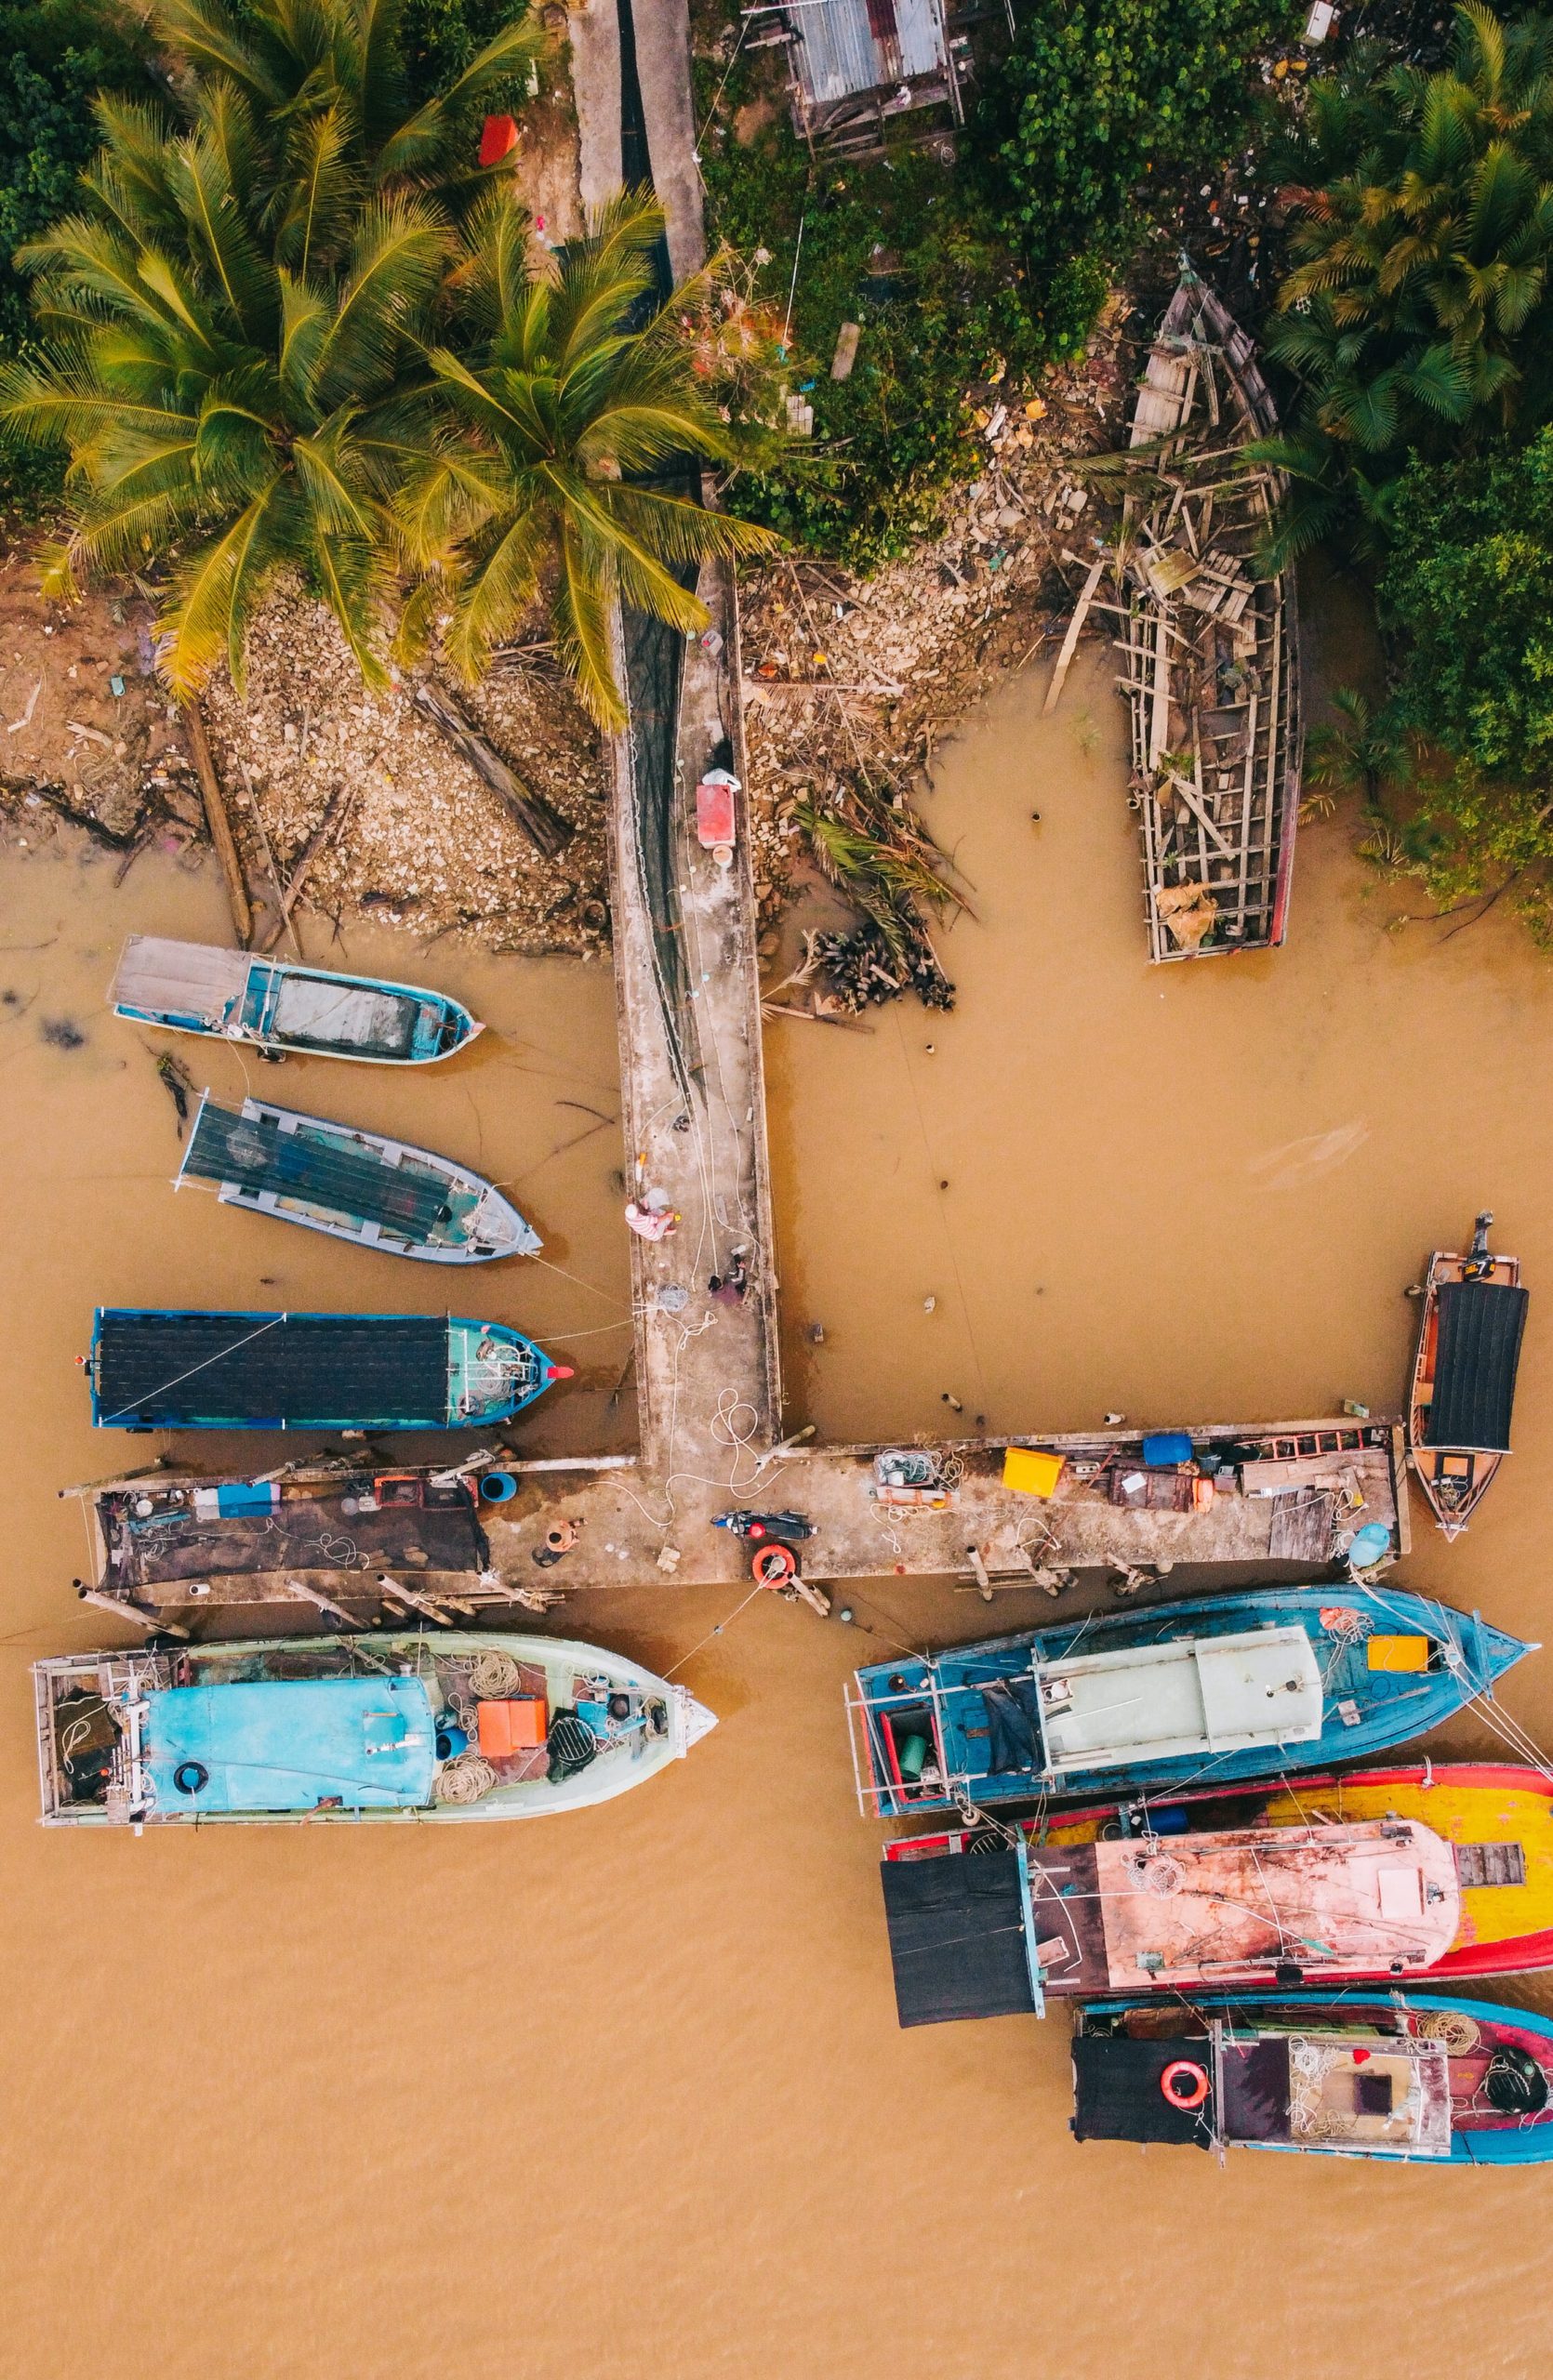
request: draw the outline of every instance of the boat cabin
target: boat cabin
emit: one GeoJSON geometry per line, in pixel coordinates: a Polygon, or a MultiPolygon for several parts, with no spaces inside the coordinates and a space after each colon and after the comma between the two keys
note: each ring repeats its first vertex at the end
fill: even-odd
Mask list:
{"type": "Polygon", "coordinates": [[[1073,2041],[1076,2138],[1269,2148],[1340,2149],[1368,2155],[1447,2160],[1453,2146],[1450,2058],[1444,2042],[1373,2030],[1361,2022],[1328,2031],[1255,2025],[1215,2017],[1197,2040],[1156,2039],[1080,2032],[1073,2041]]]}

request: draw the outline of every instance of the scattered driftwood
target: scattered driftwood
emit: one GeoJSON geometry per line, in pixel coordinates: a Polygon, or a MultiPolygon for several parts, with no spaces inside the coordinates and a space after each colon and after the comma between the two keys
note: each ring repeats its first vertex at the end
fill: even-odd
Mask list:
{"type": "Polygon", "coordinates": [[[357,795],[354,787],[340,788],[331,797],[321,823],[305,846],[279,899],[279,917],[269,925],[259,945],[262,952],[272,949],[283,930],[289,923],[291,912],[315,863],[336,838],[357,795]]]}
{"type": "Polygon", "coordinates": [[[253,920],[246,887],[222,791],[215,768],[203,718],[197,701],[190,704],[183,717],[211,836],[225,879],[234,930],[240,947],[250,946],[253,920]]]}
{"type": "Polygon", "coordinates": [[[59,786],[40,782],[12,778],[0,781],[7,794],[24,802],[40,804],[68,824],[77,827],[104,848],[123,855],[138,850],[146,828],[141,824],[127,832],[113,829],[87,811],[74,807],[59,786]]]}
{"type": "Polygon", "coordinates": [[[525,788],[512,771],[442,689],[423,680],[412,691],[417,705],[516,817],[539,853],[548,859],[555,859],[572,838],[573,828],[545,800],[525,788]]]}

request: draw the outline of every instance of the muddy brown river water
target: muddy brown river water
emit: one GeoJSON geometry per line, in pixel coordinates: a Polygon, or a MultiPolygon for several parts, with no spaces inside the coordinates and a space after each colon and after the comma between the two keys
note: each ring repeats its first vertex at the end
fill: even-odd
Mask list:
{"type": "MultiPolygon", "coordinates": [[[[175,1120],[145,1037],[106,1016],[100,994],[126,930],[223,935],[218,882],[150,856],[114,893],[110,863],[0,851],[0,1179],[5,1185],[0,1792],[0,2373],[55,2380],[437,2380],[461,2373],[1025,2380],[1025,2375],[1407,2380],[1546,2372],[1550,2184],[1543,2174],[1381,2168],[1071,2144],[1065,2018],[897,2030],[876,1878],[877,1831],[853,1805],[841,1688],[868,1638],[764,1598],[682,1671],[723,1724],[685,1765],[624,1801],[547,1826],[46,1835],[38,1827],[27,1664],[112,1629],[69,1593],[83,1557],[80,1514],[56,1489],[112,1471],[145,1443],[90,1431],[79,1372],[94,1302],[438,1307],[441,1278],[173,1194],[175,1120]]],[[[979,914],[946,938],[958,1012],[883,1012],[869,1037],[774,1023],[767,1038],[791,1416],[852,1436],[955,1427],[1281,1417],[1400,1398],[1420,1260],[1492,1204],[1534,1291],[1513,1456],[1467,1537],[1447,1549],[1415,1503],[1416,1549],[1400,1577],[1553,1645],[1546,1523],[1553,1448],[1553,1115],[1547,1099],[1553,972],[1507,919],[1389,928],[1406,901],[1355,862],[1344,821],[1303,836],[1289,947],[1280,955],[1149,971],[1109,669],[1095,653],[1045,722],[1038,677],[1002,693],[944,758],[932,821],[959,854],[979,914]]],[[[410,1084],[321,1063],[260,1073],[265,1096],[401,1129],[513,1184],[560,1270],[482,1271],[476,1296],[580,1365],[524,1431],[536,1452],[626,1444],[630,1399],[608,1403],[627,1350],[612,992],[604,976],[355,934],[346,956],[449,985],[497,1028],[464,1059],[410,1084]]],[[[590,1598],[564,1620],[664,1669],[725,1615],[727,1598],[657,1586],[590,1598]]],[[[979,1604],[889,1580],[856,1602],[861,1622],[916,1642],[979,1633],[979,1604]]],[[[1512,1675],[1506,1699],[1543,1742],[1553,1742],[1553,1648],[1512,1675]]],[[[181,1043],[196,1079],[241,1091],[238,1058],[181,1043]]],[[[1449,1741],[1493,1748],[1470,1720],[1449,1741]]]]}

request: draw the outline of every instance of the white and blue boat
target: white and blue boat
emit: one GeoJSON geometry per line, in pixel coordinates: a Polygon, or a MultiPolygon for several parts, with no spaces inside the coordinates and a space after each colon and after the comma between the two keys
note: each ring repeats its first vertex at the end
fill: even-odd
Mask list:
{"type": "Polygon", "coordinates": [[[60,1825],[476,1821],[539,1816],[608,1801],[683,1758],[717,1722],[690,1694],[617,1654],[580,1642],[524,1633],[481,1634],[450,1631],[425,1635],[325,1636],[68,1656],[37,1663],[33,1674],[44,1823],[60,1825]]]}
{"type": "Polygon", "coordinates": [[[98,1309],[88,1363],[94,1426],[139,1431],[168,1429],[438,1430],[477,1427],[514,1417],[572,1369],[552,1362],[536,1343],[506,1324],[448,1316],[176,1310],[98,1309]]]}
{"type": "Polygon", "coordinates": [[[1180,1789],[1206,1778],[1216,1784],[1361,1759],[1433,1729],[1472,1699],[1492,1697],[1495,1680],[1533,1646],[1471,1616],[1403,1591],[1355,1585],[1249,1589],[989,1640],[922,1659],[880,1662],[858,1672],[848,1700],[862,1805],[893,1815],[1111,1790],[1180,1789]]]}
{"type": "Polygon", "coordinates": [[[237,1110],[219,1104],[207,1091],[201,1101],[174,1187],[194,1181],[214,1186],[219,1202],[349,1240],[356,1245],[432,1263],[474,1263],[535,1252],[543,1245],[537,1232],[492,1183],[451,1159],[391,1137],[299,1114],[249,1096],[237,1110]]]}
{"type": "Polygon", "coordinates": [[[414,1065],[434,1063],[470,1043],[484,1028],[462,1004],[446,995],[415,985],[293,964],[225,947],[135,935],[127,941],[109,996],[115,1013],[122,1018],[171,1030],[226,1039],[276,1053],[331,1056],[359,1063],[414,1065]]]}

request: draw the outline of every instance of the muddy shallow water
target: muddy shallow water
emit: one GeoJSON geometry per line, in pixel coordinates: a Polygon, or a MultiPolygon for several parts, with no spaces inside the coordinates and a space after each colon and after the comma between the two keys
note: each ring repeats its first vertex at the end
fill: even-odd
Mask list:
{"type": "MultiPolygon", "coordinates": [[[[605,1809],[535,1829],[59,1836],[37,1829],[27,1662],[112,1625],[70,1598],[81,1523],[56,1488],[109,1472],[146,1442],[89,1432],[78,1373],[94,1301],[439,1306],[441,1276],[171,1195],[175,1122],[142,1038],[97,1004],[124,931],[223,932],[216,882],[152,859],[114,895],[105,868],[0,853],[0,1165],[5,1166],[6,1510],[0,1891],[5,1896],[0,2371],[73,2379],[146,2368],[164,2380],[437,2380],[454,2366],[532,2375],[942,2374],[945,2380],[1017,2380],[1047,2367],[1112,2380],[1258,2380],[1271,2367],[1382,2380],[1545,2370],[1548,2183],[1536,2173],[1440,2172],[1072,2146],[1064,2018],[896,2030],[869,1825],[854,1809],[840,1699],[848,1666],[878,1645],[976,1633],[979,1604],[890,1581],[854,1601],[873,1639],[764,1599],[697,1652],[730,1599],[663,1588],[594,1597],[564,1621],[684,1676],[723,1723],[684,1767],[605,1809]]],[[[1513,1457],[1467,1537],[1447,1550],[1414,1506],[1417,1549],[1400,1575],[1531,1635],[1553,1634],[1544,1563],[1553,1419],[1548,1067],[1553,973],[1507,920],[1387,930],[1405,901],[1354,863],[1341,822],[1305,835],[1283,954],[1148,971],[1117,715],[1096,654],[1043,722],[1039,678],[1008,689],[944,758],[931,818],[960,854],[981,919],[948,937],[958,1013],[884,1012],[870,1038],[777,1023],[767,1033],[791,1416],[833,1435],[971,1428],[1291,1415],[1400,1395],[1420,1259],[1490,1203],[1534,1291],[1513,1457]]],[[[410,1084],[321,1063],[260,1073],[263,1096],[405,1129],[511,1183],[566,1274],[482,1267],[473,1295],[585,1358],[586,1381],[540,1406],[522,1436],[535,1451],[622,1443],[630,1400],[609,1411],[627,1298],[611,1128],[551,1154],[616,1108],[612,994],[603,975],[352,936],[348,958],[451,985],[500,1028],[463,1060],[410,1084]]],[[[1506,1700],[1553,1742],[1553,1651],[1515,1673],[1506,1700]]],[[[182,1043],[197,1079],[241,1091],[236,1055],[182,1043]]]]}

